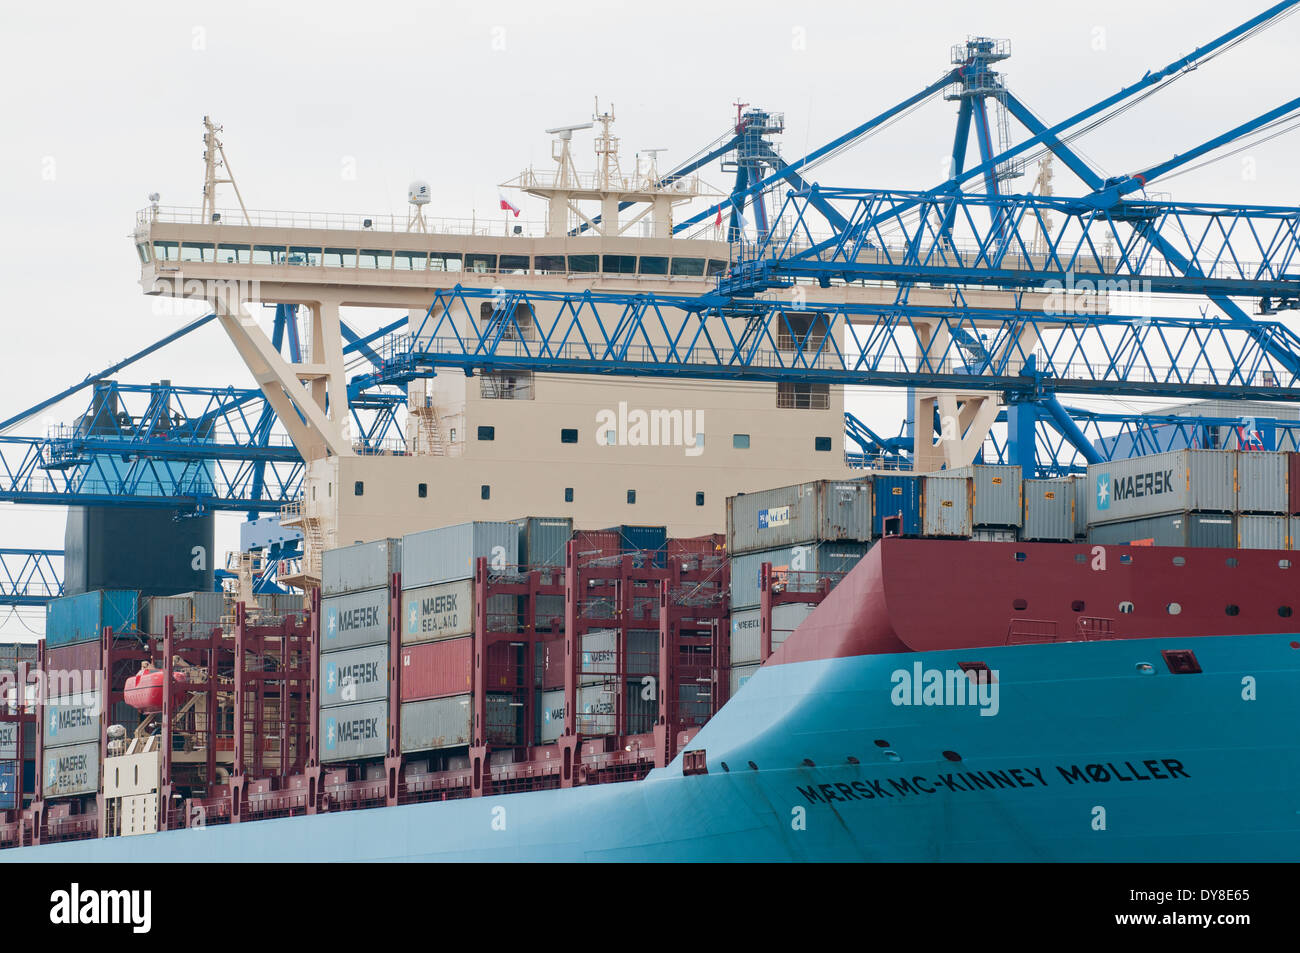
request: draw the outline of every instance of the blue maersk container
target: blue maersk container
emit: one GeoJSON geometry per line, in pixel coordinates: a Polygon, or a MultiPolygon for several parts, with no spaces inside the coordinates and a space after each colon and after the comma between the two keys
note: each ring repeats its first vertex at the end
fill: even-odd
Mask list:
{"type": "Polygon", "coordinates": [[[104,628],[112,628],[115,634],[138,631],[138,607],[140,599],[140,590],[96,590],[78,595],[52,599],[47,605],[45,640],[47,647],[51,648],[97,640],[104,628]]]}
{"type": "Polygon", "coordinates": [[[873,535],[879,536],[890,535],[918,536],[922,534],[921,502],[922,482],[916,476],[893,476],[873,475],[871,479],[873,488],[873,513],[872,517],[873,535]]]}
{"type": "Polygon", "coordinates": [[[606,528],[606,532],[616,532],[620,534],[621,545],[624,552],[646,551],[654,553],[654,565],[662,569],[666,564],[666,551],[667,531],[665,526],[649,526],[624,524],[606,528]]]}
{"type": "Polygon", "coordinates": [[[0,762],[0,810],[14,810],[18,809],[17,798],[17,772],[21,762],[11,761],[0,762]]]}

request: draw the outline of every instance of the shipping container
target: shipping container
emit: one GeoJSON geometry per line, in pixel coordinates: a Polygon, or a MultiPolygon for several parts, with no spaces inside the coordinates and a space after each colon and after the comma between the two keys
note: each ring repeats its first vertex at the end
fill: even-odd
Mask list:
{"type": "Polygon", "coordinates": [[[601,684],[606,677],[617,673],[617,650],[618,630],[610,628],[594,630],[584,633],[581,639],[581,651],[579,661],[579,680],[581,685],[601,684]]]}
{"type": "Polygon", "coordinates": [[[1089,505],[1092,493],[1091,486],[1087,474],[1077,474],[1072,477],[1074,489],[1075,540],[1086,540],[1088,536],[1089,505]]]}
{"type": "Polygon", "coordinates": [[[565,599],[563,595],[538,595],[534,611],[535,619],[535,631],[544,633],[555,632],[562,632],[565,624],[565,599]]]}
{"type": "MultiPolygon", "coordinates": [[[[220,626],[226,617],[233,617],[236,603],[223,592],[191,592],[162,597],[154,597],[143,600],[142,617],[147,615],[148,632],[159,636],[165,632],[165,618],[171,616],[175,625],[220,626]]],[[[282,616],[305,611],[303,595],[294,594],[257,594],[255,606],[265,614],[282,616]]]]}
{"type": "Polygon", "coordinates": [[[1292,452],[1288,455],[1288,513],[1292,515],[1300,515],[1300,452],[1292,452]]]}
{"type": "Polygon", "coordinates": [[[92,742],[98,744],[101,736],[100,713],[100,695],[96,690],[81,694],[61,696],[48,701],[44,708],[43,725],[43,740],[46,748],[92,742]]]}
{"type": "Polygon", "coordinates": [[[1021,537],[1018,529],[1014,528],[976,527],[973,532],[971,538],[976,541],[989,542],[1015,542],[1021,537]]]}
{"type": "Polygon", "coordinates": [[[401,569],[402,540],[386,538],[325,551],[322,555],[321,568],[321,591],[323,596],[332,596],[372,589],[388,587],[391,575],[401,569]]]}
{"type": "Polygon", "coordinates": [[[19,760],[18,745],[19,724],[15,722],[0,722],[0,761],[19,760]]]}
{"type": "Polygon", "coordinates": [[[730,692],[732,696],[739,692],[760,667],[756,662],[751,664],[732,665],[730,672],[730,692]]]}
{"type": "Polygon", "coordinates": [[[1183,512],[1235,512],[1237,503],[1236,470],[1238,454],[1234,451],[1196,450],[1180,450],[1089,465],[1089,525],[1130,520],[1183,512]]]}
{"type": "Polygon", "coordinates": [[[659,702],[653,681],[648,685],[641,679],[634,678],[627,681],[625,695],[625,729],[627,734],[632,735],[652,732],[658,717],[659,702]]]}
{"type": "Polygon", "coordinates": [[[872,494],[870,485],[857,481],[817,481],[733,496],[727,499],[727,526],[726,551],[732,555],[772,549],[806,541],[869,541],[871,537],[872,494]]]}
{"type": "Polygon", "coordinates": [[[819,578],[825,577],[834,585],[857,564],[870,547],[870,543],[828,542],[824,543],[811,543],[770,551],[745,554],[731,559],[731,595],[730,604],[733,610],[754,607],[760,604],[760,566],[765,562],[772,564],[774,576],[789,592],[807,592],[816,591],[819,578]]]}
{"type": "Polygon", "coordinates": [[[666,550],[667,530],[665,526],[652,526],[624,524],[606,528],[607,532],[618,533],[620,549],[624,552],[640,552],[653,554],[653,564],[661,568],[666,565],[666,550]]]}
{"type": "Polygon", "coordinates": [[[472,654],[473,640],[470,636],[402,647],[398,674],[402,701],[415,701],[465,693],[473,688],[472,654]]]}
{"type": "Polygon", "coordinates": [[[97,640],[105,627],[117,633],[138,631],[138,609],[140,594],[138,590],[97,590],[77,595],[53,599],[47,604],[45,638],[48,647],[56,647],[97,640]]]}
{"type": "Polygon", "coordinates": [[[1288,548],[1293,549],[1300,549],[1300,517],[1290,517],[1288,520],[1288,548]]]}
{"type": "Polygon", "coordinates": [[[974,480],[973,495],[973,526],[978,527],[1020,527],[1022,517],[1023,472],[1019,466],[976,464],[946,471],[942,475],[960,477],[970,477],[974,480]]]}
{"type": "Polygon", "coordinates": [[[93,641],[63,646],[57,648],[47,647],[46,652],[45,665],[47,673],[64,673],[65,678],[68,673],[93,673],[101,670],[101,647],[99,641],[93,641]]]}
{"type": "MultiPolygon", "coordinates": [[[[731,614],[731,661],[733,665],[759,662],[761,655],[760,608],[738,610],[731,614]]],[[[817,606],[804,603],[789,603],[773,606],[772,647],[774,652],[812,613],[817,606]]]]}
{"type": "Polygon", "coordinates": [[[389,693],[388,652],[387,642],[355,649],[322,653],[320,659],[320,707],[324,708],[344,704],[386,699],[389,693]]]}
{"type": "Polygon", "coordinates": [[[472,634],[474,627],[474,581],[471,579],[414,589],[403,589],[402,600],[404,611],[402,642],[408,644],[459,637],[472,634]]]}
{"type": "Polygon", "coordinates": [[[627,674],[635,676],[656,675],[659,671],[659,629],[628,629],[627,634],[627,674]]]}
{"type": "Polygon", "coordinates": [[[572,535],[572,518],[528,517],[515,521],[519,530],[518,563],[522,566],[535,567],[548,566],[561,568],[565,566],[567,545],[572,535]]]}
{"type": "Polygon", "coordinates": [[[1242,513],[1277,514],[1287,514],[1289,507],[1288,479],[1289,463],[1288,454],[1263,451],[1238,451],[1237,456],[1237,510],[1242,513]]]}
{"type": "Polygon", "coordinates": [[[1046,479],[1028,479],[1023,482],[1024,514],[1021,538],[1027,541],[1073,541],[1076,533],[1076,485],[1080,482],[1071,477],[1046,479]]]}
{"type": "Polygon", "coordinates": [[[921,500],[921,483],[918,477],[874,475],[868,479],[873,489],[872,518],[872,538],[887,535],[918,536],[922,531],[921,500]]]}
{"type": "Polygon", "coordinates": [[[470,694],[404,703],[401,708],[401,748],[404,753],[443,749],[469,745],[471,738],[471,724],[473,712],[470,694]]]}
{"type": "Polygon", "coordinates": [[[98,741],[53,749],[45,752],[42,774],[42,790],[44,797],[63,797],[97,793],[99,783],[100,757],[98,741]]]}
{"type": "Polygon", "coordinates": [[[546,744],[556,742],[563,733],[565,710],[564,690],[562,688],[539,692],[538,719],[538,737],[541,743],[546,744]]]}
{"type": "Polygon", "coordinates": [[[971,535],[973,528],[973,478],[943,474],[922,476],[922,531],[925,536],[966,538],[971,535]]]}
{"type": "Polygon", "coordinates": [[[504,693],[487,693],[485,705],[485,735],[486,743],[491,745],[518,746],[523,743],[523,704],[512,695],[504,693]]]}
{"type": "Polygon", "coordinates": [[[516,564],[518,558],[519,529],[516,523],[477,521],[407,535],[403,540],[401,561],[403,589],[413,589],[473,578],[477,559],[486,558],[490,572],[502,572],[516,564]]]}
{"type": "Polygon", "coordinates": [[[611,734],[616,731],[617,707],[617,680],[612,678],[596,684],[579,687],[576,720],[577,731],[585,735],[600,735],[611,734]]]}
{"type": "Polygon", "coordinates": [[[539,680],[542,688],[549,690],[563,687],[565,682],[564,660],[565,656],[565,645],[564,638],[550,640],[537,645],[538,657],[537,661],[540,672],[539,680]]]}
{"type": "Polygon", "coordinates": [[[1237,546],[1242,549],[1284,550],[1288,548],[1289,518],[1281,515],[1263,514],[1242,514],[1237,517],[1237,546]]]}
{"type": "Polygon", "coordinates": [[[0,811],[17,810],[20,806],[18,802],[19,773],[22,767],[22,762],[15,760],[0,760],[0,811]]]}
{"type": "Polygon", "coordinates": [[[320,717],[320,760],[324,763],[385,756],[387,751],[388,704],[384,701],[371,701],[336,707],[322,710],[320,717]]]}
{"type": "Polygon", "coordinates": [[[606,530],[580,530],[574,532],[572,540],[579,565],[595,559],[601,559],[617,555],[622,552],[622,539],[619,533],[606,530]]]}
{"type": "Polygon", "coordinates": [[[1214,514],[1180,513],[1118,523],[1094,525],[1088,530],[1091,543],[1106,545],[1131,545],[1209,548],[1237,548],[1236,517],[1231,514],[1214,514]]]}
{"type": "Polygon", "coordinates": [[[334,651],[389,641],[389,591],[384,588],[329,597],[322,600],[322,620],[321,651],[334,651]]]}

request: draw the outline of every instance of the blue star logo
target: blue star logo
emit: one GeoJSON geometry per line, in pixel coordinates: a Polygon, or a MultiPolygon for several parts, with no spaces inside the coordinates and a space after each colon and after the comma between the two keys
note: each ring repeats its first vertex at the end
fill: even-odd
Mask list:
{"type": "Polygon", "coordinates": [[[326,676],[326,689],[329,694],[333,694],[337,688],[337,666],[332,662],[327,665],[326,676]]]}
{"type": "Polygon", "coordinates": [[[327,610],[327,637],[331,639],[335,638],[337,634],[338,620],[338,612],[337,608],[331,608],[327,610]]]}
{"type": "Polygon", "coordinates": [[[327,749],[331,750],[335,749],[337,742],[337,738],[336,723],[334,718],[328,718],[326,722],[326,745],[327,749]]]}
{"type": "Polygon", "coordinates": [[[58,731],[58,715],[57,710],[52,710],[50,714],[49,727],[49,731],[52,736],[57,735],[58,731]]]}
{"type": "Polygon", "coordinates": [[[412,634],[418,631],[419,620],[418,603],[415,601],[410,601],[408,608],[408,632],[412,634]]]}
{"type": "Polygon", "coordinates": [[[1108,509],[1111,500],[1110,485],[1110,475],[1105,473],[1098,474],[1096,488],[1098,509],[1108,509]]]}

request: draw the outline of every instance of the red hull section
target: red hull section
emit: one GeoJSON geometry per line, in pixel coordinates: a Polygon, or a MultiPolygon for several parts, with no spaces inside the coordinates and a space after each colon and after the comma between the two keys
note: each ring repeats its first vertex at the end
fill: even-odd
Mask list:
{"type": "Polygon", "coordinates": [[[1209,636],[1294,632],[1298,625],[1291,613],[1300,607],[1300,559],[1285,551],[980,542],[887,538],[875,546],[768,661],[773,664],[884,653],[1102,639],[1209,636]]]}

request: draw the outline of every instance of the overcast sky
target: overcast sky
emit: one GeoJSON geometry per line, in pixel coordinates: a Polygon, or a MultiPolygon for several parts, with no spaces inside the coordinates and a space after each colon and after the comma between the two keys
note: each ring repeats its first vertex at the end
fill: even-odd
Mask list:
{"type": "MultiPolygon", "coordinates": [[[[667,147],[661,167],[686,158],[728,128],[738,98],[787,115],[782,152],[791,160],[920,89],[948,67],[950,47],[972,33],[1011,39],[1013,56],[1004,66],[1008,85],[1045,119],[1059,119],[1206,42],[1266,5],[1205,0],[1047,4],[1037,0],[911,3],[470,3],[53,3],[6,3],[0,17],[0,78],[4,124],[0,144],[0,271],[8,297],[0,418],[165,334],[176,324],[141,295],[130,233],[135,213],[156,190],[165,204],[198,206],[202,181],[201,116],[219,119],[234,171],[249,208],[403,214],[407,181],[419,177],[432,183],[434,216],[494,215],[498,185],[528,165],[550,163],[546,127],[589,120],[594,96],[615,105],[626,157],[642,147],[667,147]]],[[[1300,17],[1294,17],[1191,75],[1079,143],[1089,157],[1111,174],[1138,170],[1297,95],[1300,17]]],[[[823,184],[916,188],[936,184],[951,141],[955,104],[940,101],[814,175],[823,184]]],[[[1300,198],[1294,135],[1178,179],[1166,187],[1179,198],[1293,204],[1300,198]]],[[[126,380],[248,385],[252,382],[219,328],[210,327],[127,372],[126,380]]],[[[0,545],[62,546],[62,511],[0,506],[0,545]]],[[[1077,187],[1058,163],[1057,193],[1077,187]]],[[[33,426],[73,416],[75,401],[33,426]]],[[[525,198],[524,216],[540,218],[541,206],[525,198]]],[[[586,167],[590,138],[574,144],[586,167]]]]}

